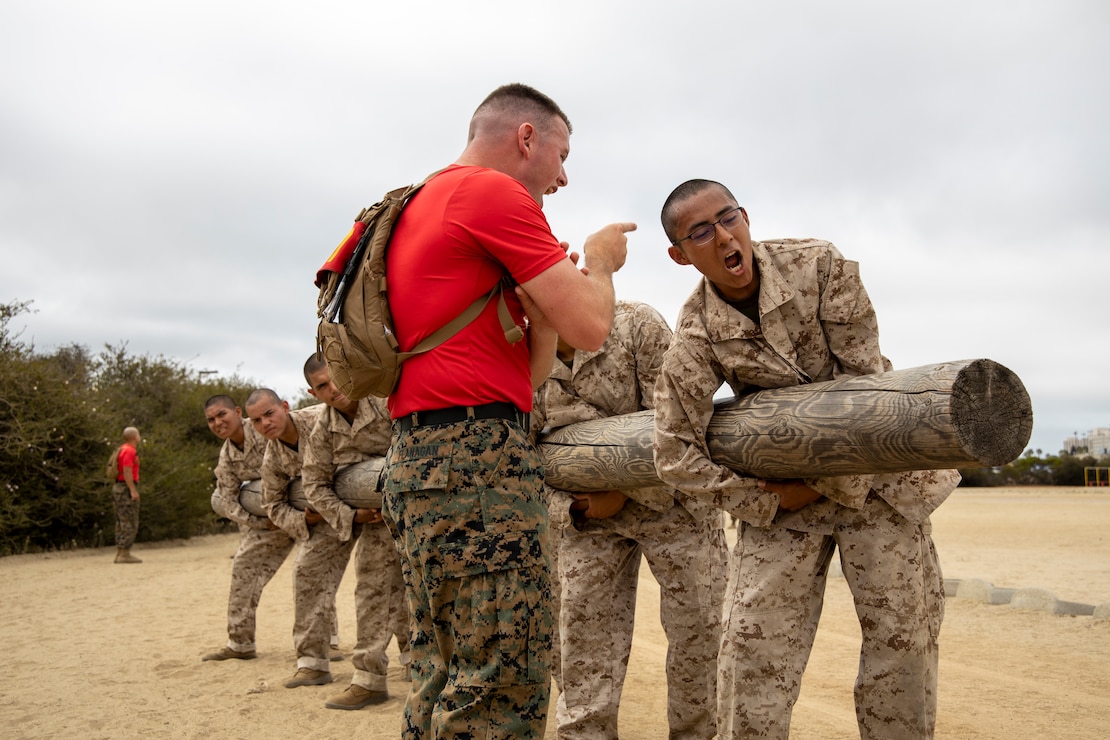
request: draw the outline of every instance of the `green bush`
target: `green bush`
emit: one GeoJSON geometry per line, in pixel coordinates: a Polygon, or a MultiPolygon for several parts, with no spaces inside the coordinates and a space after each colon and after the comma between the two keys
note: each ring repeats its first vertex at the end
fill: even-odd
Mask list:
{"type": "Polygon", "coordinates": [[[10,332],[11,320],[28,310],[29,302],[0,304],[0,555],[84,546],[110,545],[114,540],[114,516],[109,484],[103,477],[104,463],[121,440],[123,427],[136,426],[142,434],[140,491],[142,498],[138,541],[148,541],[187,537],[225,528],[209,506],[219,442],[207,429],[202,405],[209,396],[223,392],[241,401],[256,384],[236,376],[229,379],[201,380],[199,375],[168,358],[130,355],[124,346],[110,347],[95,356],[76,344],[43,356],[10,332]]]}

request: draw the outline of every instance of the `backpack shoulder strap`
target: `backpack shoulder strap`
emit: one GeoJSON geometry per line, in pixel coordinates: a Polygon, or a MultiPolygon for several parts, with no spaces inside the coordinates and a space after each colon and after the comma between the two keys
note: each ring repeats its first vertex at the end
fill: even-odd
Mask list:
{"type": "Polygon", "coordinates": [[[419,343],[410,352],[398,353],[401,357],[406,358],[426,352],[438,346],[459,332],[479,315],[494,295],[499,295],[498,306],[498,314],[506,341],[512,344],[523,339],[523,331],[513,320],[507,306],[504,295],[504,291],[511,288],[508,278],[502,278],[491,290],[489,294],[479,297],[454,319],[434,332],[419,343]]]}

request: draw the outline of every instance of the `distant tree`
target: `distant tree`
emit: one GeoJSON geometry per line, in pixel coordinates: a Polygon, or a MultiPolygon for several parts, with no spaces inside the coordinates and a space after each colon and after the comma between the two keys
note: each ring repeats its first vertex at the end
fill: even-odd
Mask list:
{"type": "Polygon", "coordinates": [[[1040,452],[1029,449],[1018,459],[1002,468],[1000,472],[1000,477],[1004,485],[1052,485],[1052,464],[1039,456],[1040,452]]]}
{"type": "Polygon", "coordinates": [[[119,443],[123,427],[135,425],[142,431],[140,541],[184,537],[220,528],[209,504],[219,441],[211,435],[203,418],[203,403],[209,396],[223,392],[242,402],[255,383],[237,377],[205,380],[167,357],[131,356],[124,345],[109,347],[94,357],[84,346],[70,345],[43,356],[11,330],[12,319],[29,311],[30,302],[0,303],[0,554],[110,544],[114,522],[108,482],[103,479],[104,462],[119,443]]]}
{"type": "Polygon", "coordinates": [[[959,484],[962,487],[991,487],[1000,485],[1000,478],[997,468],[962,468],[958,471],[961,476],[961,480],[959,484]]]}
{"type": "Polygon", "coordinates": [[[1057,459],[1053,472],[1053,481],[1055,485],[1072,486],[1084,486],[1084,468],[1097,466],[1100,462],[1090,455],[1077,456],[1061,454],[1057,459]]]}
{"type": "Polygon", "coordinates": [[[28,351],[5,352],[0,359],[0,553],[52,544],[62,546],[74,543],[89,544],[100,542],[111,503],[103,501],[98,489],[104,485],[94,474],[104,467],[94,409],[88,402],[89,356],[80,347],[67,347],[50,356],[37,356],[28,351]]]}

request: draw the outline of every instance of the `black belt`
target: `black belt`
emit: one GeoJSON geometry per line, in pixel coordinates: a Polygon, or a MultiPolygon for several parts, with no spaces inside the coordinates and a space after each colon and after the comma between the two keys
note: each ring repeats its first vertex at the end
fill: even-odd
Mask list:
{"type": "Polygon", "coordinates": [[[496,402],[477,406],[459,406],[427,411],[414,412],[398,418],[395,421],[400,431],[406,432],[416,427],[434,426],[452,424],[474,419],[504,419],[517,422],[525,433],[529,432],[529,414],[521,411],[513,404],[505,402],[496,402]]]}

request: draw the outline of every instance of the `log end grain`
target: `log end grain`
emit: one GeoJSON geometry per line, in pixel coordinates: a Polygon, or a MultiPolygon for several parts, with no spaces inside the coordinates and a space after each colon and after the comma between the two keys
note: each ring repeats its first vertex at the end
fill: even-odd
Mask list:
{"type": "Polygon", "coordinates": [[[1033,417],[1030,398],[1022,382],[1015,373],[999,363],[986,359],[979,359],[970,362],[960,370],[953,384],[951,401],[952,425],[964,449],[984,466],[1006,465],[1021,456],[1031,436],[1033,417]]]}

